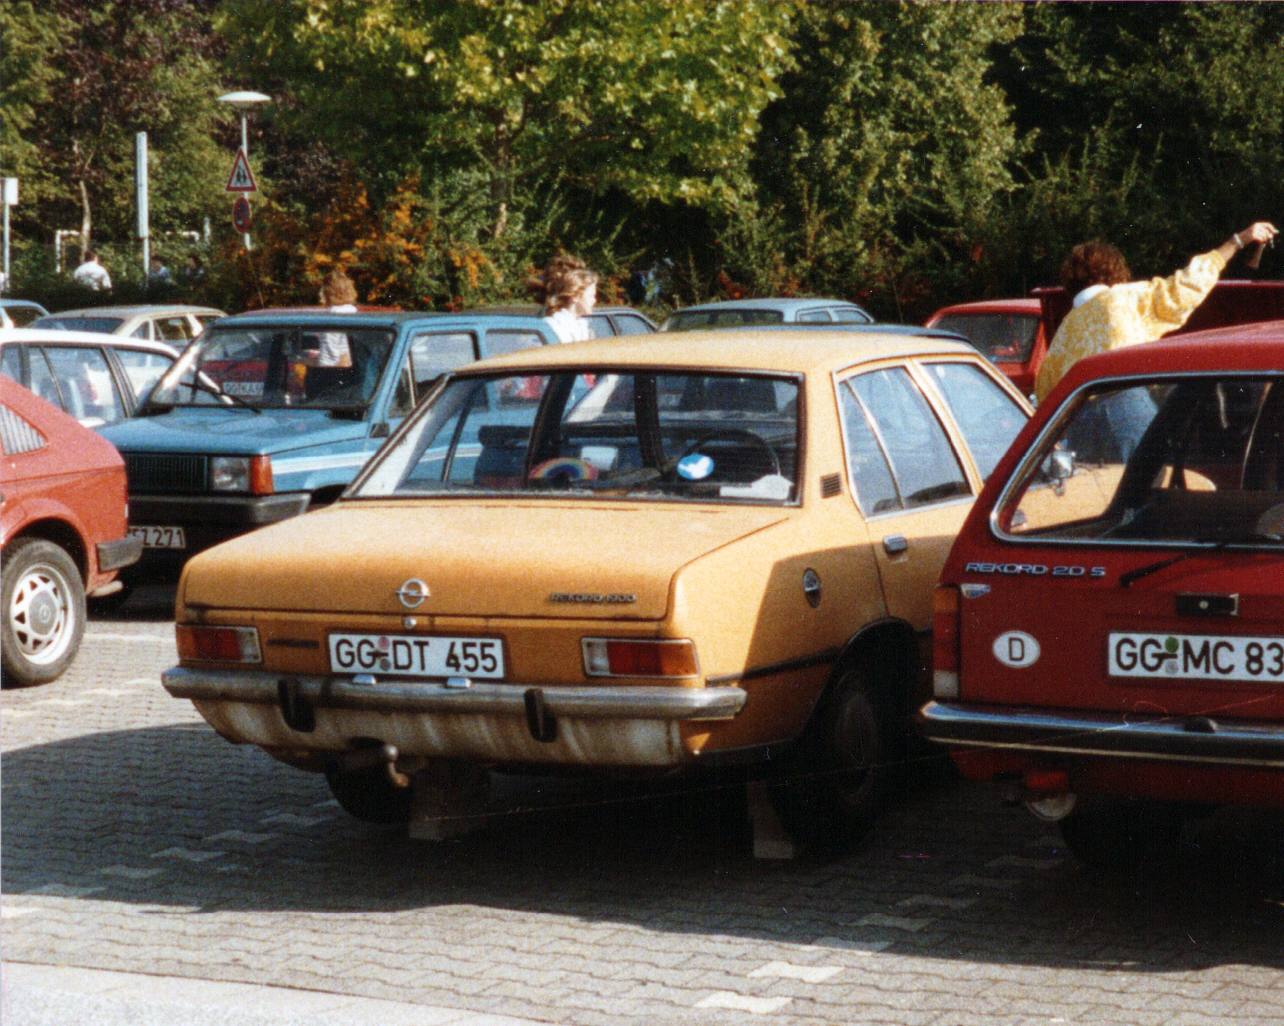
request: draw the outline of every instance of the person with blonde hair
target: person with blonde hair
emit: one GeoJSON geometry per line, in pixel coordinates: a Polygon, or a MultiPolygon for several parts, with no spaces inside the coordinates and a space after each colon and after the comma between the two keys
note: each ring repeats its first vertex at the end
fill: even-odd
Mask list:
{"type": "Polygon", "coordinates": [[[558,254],[546,265],[540,283],[543,296],[543,318],[562,343],[591,340],[594,336],[588,317],[596,304],[596,292],[599,276],[594,272],[588,270],[582,260],[565,254],[558,254]]]}
{"type": "MultiPolygon", "coordinates": [[[[330,313],[357,313],[355,302],[357,297],[353,281],[341,270],[333,270],[324,277],[320,290],[320,302],[330,313]]],[[[328,332],[320,335],[320,348],[317,354],[315,365],[321,367],[352,367],[352,361],[346,333],[328,332]]]]}

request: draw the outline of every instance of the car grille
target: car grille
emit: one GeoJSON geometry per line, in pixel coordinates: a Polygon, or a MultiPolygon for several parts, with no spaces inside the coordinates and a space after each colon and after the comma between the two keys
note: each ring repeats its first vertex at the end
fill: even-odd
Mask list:
{"type": "Polygon", "coordinates": [[[126,454],[125,459],[129,492],[134,494],[188,492],[202,492],[206,490],[207,475],[206,471],[207,457],[201,456],[154,454],[126,454]]]}

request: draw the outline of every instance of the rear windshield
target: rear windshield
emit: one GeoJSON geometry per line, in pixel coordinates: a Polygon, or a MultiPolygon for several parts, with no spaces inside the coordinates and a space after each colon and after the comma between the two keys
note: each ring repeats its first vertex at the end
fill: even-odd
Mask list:
{"type": "Polygon", "coordinates": [[[934,328],[953,332],[967,338],[979,351],[995,362],[1026,362],[1030,356],[1039,322],[1039,316],[997,313],[946,314],[934,324],[934,328]]]}
{"type": "Polygon", "coordinates": [[[1127,543],[1284,545],[1284,376],[1199,376],[1140,384],[1102,384],[1071,399],[1073,406],[1057,419],[1057,429],[1024,463],[1001,501],[994,524],[1001,534],[1016,538],[1127,543]]]}
{"type": "Polygon", "coordinates": [[[31,327],[82,331],[94,333],[113,334],[123,322],[123,318],[103,317],[62,317],[54,315],[39,318],[31,323],[31,327]]]}
{"type": "Polygon", "coordinates": [[[394,331],[382,328],[323,326],[222,327],[217,323],[203,331],[156,387],[149,400],[152,405],[177,406],[239,405],[260,408],[300,407],[363,412],[373,396],[394,346],[394,331]]]}
{"type": "Polygon", "coordinates": [[[676,501],[722,500],[779,505],[796,500],[799,384],[794,378],[638,371],[619,373],[605,369],[515,376],[471,376],[455,378],[429,405],[420,408],[410,430],[384,450],[354,490],[358,497],[486,494],[525,497],[543,494],[589,496],[607,494],[676,501]]]}
{"type": "Polygon", "coordinates": [[[785,317],[781,311],[765,309],[720,309],[716,310],[680,311],[670,316],[665,325],[665,330],[678,331],[712,328],[739,327],[782,323],[785,317]]]}

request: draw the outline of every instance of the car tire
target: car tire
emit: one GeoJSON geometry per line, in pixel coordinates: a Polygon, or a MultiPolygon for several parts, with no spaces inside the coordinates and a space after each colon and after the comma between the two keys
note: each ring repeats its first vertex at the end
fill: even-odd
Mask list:
{"type": "Polygon", "coordinates": [[[78,567],[64,549],[46,539],[28,537],[15,540],[0,558],[0,609],[4,610],[0,630],[0,654],[4,683],[25,686],[47,683],[59,677],[72,663],[80,645],[86,621],[86,602],[83,582],[78,567]]]}
{"type": "Polygon", "coordinates": [[[1086,865],[1096,869],[1113,872],[1136,871],[1173,855],[1178,846],[1184,821],[1181,808],[1171,803],[1146,800],[1127,800],[1073,812],[1057,823],[1063,839],[1074,856],[1086,865]]]}
{"type": "Polygon", "coordinates": [[[810,725],[795,752],[770,783],[770,794],[783,828],[807,850],[838,853],[851,847],[867,833],[886,803],[895,757],[895,732],[886,711],[887,701],[881,701],[867,673],[857,667],[842,674],[810,725]]]}
{"type": "Polygon", "coordinates": [[[385,766],[379,765],[353,770],[344,770],[337,762],[329,761],[324,769],[327,783],[335,799],[348,814],[361,821],[383,825],[405,825],[411,818],[412,787],[398,788],[391,780],[385,766]]]}

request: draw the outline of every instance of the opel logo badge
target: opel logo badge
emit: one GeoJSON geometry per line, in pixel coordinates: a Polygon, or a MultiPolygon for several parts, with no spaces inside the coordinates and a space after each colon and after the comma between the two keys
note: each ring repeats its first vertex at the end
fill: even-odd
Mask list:
{"type": "Polygon", "coordinates": [[[428,586],[420,579],[413,578],[406,580],[396,594],[405,608],[414,609],[421,605],[430,593],[428,586]]]}

